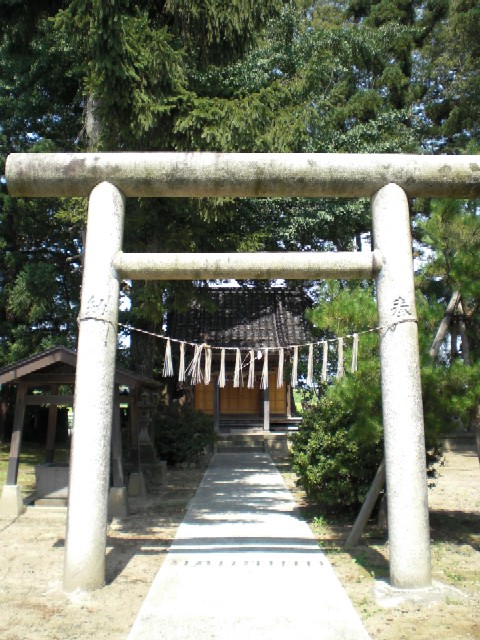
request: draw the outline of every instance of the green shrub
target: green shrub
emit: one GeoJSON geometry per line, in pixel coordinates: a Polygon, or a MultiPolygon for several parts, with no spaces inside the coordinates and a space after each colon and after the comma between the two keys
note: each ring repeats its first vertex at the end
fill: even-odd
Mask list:
{"type": "MultiPolygon", "coordinates": [[[[319,402],[304,413],[301,428],[292,437],[292,453],[294,469],[298,476],[298,482],[310,498],[329,511],[349,514],[357,511],[363,502],[384,454],[380,384],[378,367],[367,365],[364,370],[359,372],[325,388],[319,402]]],[[[441,435],[438,414],[440,402],[435,402],[435,410],[426,411],[426,456],[427,476],[432,481],[436,475],[436,467],[442,457],[437,438],[441,435]]],[[[432,391],[432,382],[424,388],[424,403],[429,409],[432,405],[425,397],[429,395],[428,390],[432,391]]],[[[438,383],[439,377],[433,380],[438,383]]]]}
{"type": "Polygon", "coordinates": [[[379,382],[364,374],[349,378],[326,389],[318,403],[304,412],[302,424],[298,432],[292,436],[292,452],[294,469],[298,476],[300,485],[306,492],[308,496],[328,511],[349,513],[357,510],[364,499],[383,456],[383,445],[379,391],[374,391],[379,382]]]}
{"type": "Polygon", "coordinates": [[[199,412],[188,406],[171,405],[163,407],[156,416],[155,425],[155,438],[157,450],[161,459],[165,460],[170,464],[174,464],[186,462],[196,462],[210,451],[215,441],[215,435],[212,417],[199,412]]]}
{"type": "MultiPolygon", "coordinates": [[[[328,510],[350,512],[357,510],[364,499],[383,456],[383,438],[378,347],[379,338],[377,331],[361,334],[358,372],[321,388],[320,400],[303,395],[310,407],[303,414],[302,426],[292,439],[293,462],[299,484],[311,498],[328,510]]],[[[476,414],[480,389],[480,363],[467,367],[460,361],[432,365],[429,353],[431,342],[443,310],[420,294],[417,294],[417,305],[420,318],[420,350],[423,355],[422,386],[425,428],[427,477],[434,480],[441,455],[439,443],[445,434],[461,427],[466,430],[472,430],[472,419],[476,414]]],[[[326,337],[334,335],[351,335],[356,327],[374,327],[376,322],[374,292],[360,283],[345,287],[337,283],[326,283],[320,291],[320,304],[311,311],[310,318],[326,337]]],[[[328,362],[335,362],[336,352],[331,348],[328,362]]],[[[329,372],[329,381],[333,380],[334,370],[329,372]]]]}

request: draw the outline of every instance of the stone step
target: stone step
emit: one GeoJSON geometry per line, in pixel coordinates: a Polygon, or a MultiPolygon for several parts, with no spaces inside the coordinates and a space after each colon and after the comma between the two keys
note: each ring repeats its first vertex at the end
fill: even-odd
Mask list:
{"type": "Polygon", "coordinates": [[[217,451],[221,453],[260,452],[265,452],[275,457],[283,458],[288,456],[288,439],[286,433],[267,433],[263,431],[259,433],[219,433],[217,441],[217,451]]]}
{"type": "Polygon", "coordinates": [[[265,452],[265,438],[263,433],[256,434],[252,433],[245,433],[241,434],[237,433],[225,433],[223,434],[219,434],[217,441],[217,451],[223,453],[232,453],[246,451],[252,451],[265,452]]]}
{"type": "Polygon", "coordinates": [[[66,503],[63,505],[59,504],[53,505],[44,504],[36,505],[28,505],[25,510],[24,517],[31,518],[50,516],[66,517],[67,513],[67,505],[66,503]]]}
{"type": "Polygon", "coordinates": [[[262,445],[262,447],[230,446],[226,444],[217,445],[217,453],[251,453],[255,452],[260,453],[265,453],[265,449],[262,445]]]}

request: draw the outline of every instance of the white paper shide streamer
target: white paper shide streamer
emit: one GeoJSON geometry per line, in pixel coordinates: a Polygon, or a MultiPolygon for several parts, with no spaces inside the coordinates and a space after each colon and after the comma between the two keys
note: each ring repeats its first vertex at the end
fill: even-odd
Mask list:
{"type": "Polygon", "coordinates": [[[179,382],[185,382],[185,346],[186,346],[184,342],[180,342],[180,355],[179,374],[178,376],[179,382]]]}
{"type": "Polygon", "coordinates": [[[283,382],[284,360],[284,349],[280,347],[279,352],[278,364],[277,375],[277,388],[279,388],[283,387],[283,382]]]}
{"type": "Polygon", "coordinates": [[[255,382],[255,352],[252,348],[252,350],[249,350],[249,367],[247,384],[247,388],[252,389],[254,388],[255,382]]]}
{"type": "Polygon", "coordinates": [[[314,350],[314,346],[312,342],[309,346],[308,358],[307,373],[307,385],[312,387],[313,383],[313,366],[314,350]]]}
{"type": "Polygon", "coordinates": [[[323,346],[322,367],[321,380],[324,384],[326,382],[327,378],[328,355],[328,344],[327,340],[322,342],[323,346]]]}
{"type": "Polygon", "coordinates": [[[261,378],[260,387],[262,389],[267,389],[269,385],[269,381],[268,358],[268,350],[266,347],[263,352],[263,359],[264,359],[261,378]]]}
{"type": "Polygon", "coordinates": [[[205,363],[204,384],[209,386],[211,379],[212,354],[212,350],[210,346],[205,346],[205,363]]]}
{"type": "Polygon", "coordinates": [[[242,385],[243,387],[243,380],[241,362],[241,354],[240,349],[236,349],[235,364],[233,387],[237,388],[242,385]]]}
{"type": "Polygon", "coordinates": [[[219,387],[224,388],[226,383],[225,364],[225,348],[222,348],[221,351],[220,367],[220,371],[218,381],[219,387]]]}
{"type": "Polygon", "coordinates": [[[187,374],[191,376],[191,381],[193,385],[200,384],[203,379],[201,368],[201,360],[203,348],[203,345],[196,345],[194,351],[194,356],[186,372],[187,374]]]}
{"type": "Polygon", "coordinates": [[[292,387],[296,387],[298,383],[298,346],[294,346],[293,351],[293,359],[291,377],[291,383],[292,387]]]}
{"type": "Polygon", "coordinates": [[[165,354],[163,370],[163,377],[170,377],[174,375],[174,372],[172,358],[171,343],[169,339],[167,339],[165,349],[165,354]]]}

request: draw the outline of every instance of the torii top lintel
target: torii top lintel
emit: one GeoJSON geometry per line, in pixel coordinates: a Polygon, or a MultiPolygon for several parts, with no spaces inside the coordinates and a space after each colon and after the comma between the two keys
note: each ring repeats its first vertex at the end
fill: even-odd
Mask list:
{"type": "Polygon", "coordinates": [[[7,188],[11,196],[41,197],[88,196],[97,183],[107,181],[115,185],[127,197],[197,197],[222,196],[241,197],[371,197],[381,188],[390,183],[396,183],[411,197],[471,198],[480,196],[480,157],[468,155],[455,156],[439,155],[378,154],[240,153],[182,152],[122,152],[118,153],[74,153],[32,154],[14,153],[8,157],[6,167],[7,188]]]}

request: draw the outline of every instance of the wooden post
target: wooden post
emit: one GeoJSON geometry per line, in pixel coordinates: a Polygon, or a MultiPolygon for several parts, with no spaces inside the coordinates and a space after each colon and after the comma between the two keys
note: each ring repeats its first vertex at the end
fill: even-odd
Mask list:
{"type": "Polygon", "coordinates": [[[17,386],[17,390],[13,428],[8,466],[6,485],[16,485],[17,483],[19,461],[25,413],[27,384],[23,382],[19,382],[17,386]]]}
{"type": "Polygon", "coordinates": [[[8,400],[7,391],[8,387],[0,384],[0,442],[3,442],[5,437],[6,423],[7,414],[8,406],[8,400]]]}
{"type": "Polygon", "coordinates": [[[374,479],[359,513],[345,544],[346,548],[350,548],[356,546],[358,543],[379,496],[385,484],[386,475],[385,472],[385,461],[382,460],[374,479]]]}
{"type": "MultiPolygon", "coordinates": [[[[54,457],[55,441],[58,410],[58,406],[55,404],[50,404],[48,415],[48,425],[45,458],[45,463],[49,464],[53,463],[54,457]]],[[[58,385],[51,385],[51,395],[58,395],[58,385]]]]}
{"type": "Polygon", "coordinates": [[[218,382],[218,376],[214,382],[214,395],[213,399],[214,407],[213,405],[214,415],[214,429],[217,434],[220,430],[220,390],[218,382]]]}
{"type": "Polygon", "coordinates": [[[122,459],[121,429],[120,420],[120,396],[117,388],[115,392],[113,413],[112,434],[112,481],[113,487],[124,487],[124,481],[122,459]]]}
{"type": "Polygon", "coordinates": [[[13,431],[11,441],[10,454],[8,466],[6,483],[3,488],[0,500],[0,516],[16,517],[22,513],[25,509],[21,492],[21,488],[17,483],[18,469],[26,402],[26,393],[27,387],[26,383],[19,382],[17,386],[17,391],[14,420],[13,431]]]}
{"type": "Polygon", "coordinates": [[[132,394],[132,401],[130,405],[129,419],[130,427],[130,439],[131,461],[133,465],[132,471],[136,473],[140,472],[140,458],[139,437],[138,414],[138,391],[135,387],[132,394]]]}
{"type": "Polygon", "coordinates": [[[264,390],[263,401],[263,427],[264,431],[270,431],[270,393],[268,385],[264,390]]]}

